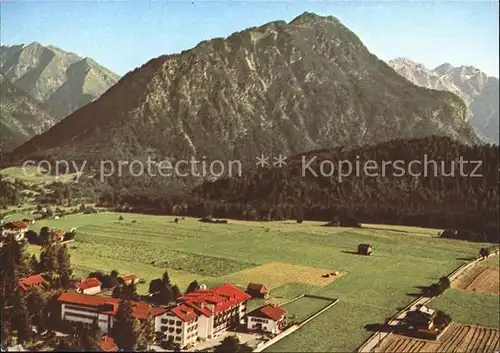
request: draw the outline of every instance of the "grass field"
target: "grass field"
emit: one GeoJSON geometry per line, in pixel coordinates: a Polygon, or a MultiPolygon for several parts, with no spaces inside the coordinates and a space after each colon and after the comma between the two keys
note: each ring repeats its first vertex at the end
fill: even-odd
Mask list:
{"type": "Polygon", "coordinates": [[[498,328],[500,320],[499,309],[499,296],[494,294],[490,294],[476,293],[452,288],[447,290],[440,296],[430,302],[430,307],[441,310],[447,313],[452,317],[453,321],[463,324],[467,324],[498,328]]]}
{"type": "MultiPolygon", "coordinates": [[[[77,228],[76,241],[70,245],[71,259],[77,274],[85,275],[92,270],[108,271],[115,269],[122,273],[132,272],[148,281],[159,276],[167,268],[173,281],[183,289],[193,280],[210,285],[223,283],[240,271],[249,270],[270,263],[283,263],[310,268],[334,270],[341,272],[343,276],[330,283],[291,283],[281,280],[285,274],[270,283],[272,296],[282,301],[303,293],[315,294],[339,299],[339,303],[316,318],[299,330],[269,348],[268,351],[353,351],[371,334],[363,328],[368,324],[382,323],[410,301],[418,286],[426,286],[454,270],[468,258],[475,256],[484,244],[436,238],[434,230],[412,229],[414,233],[378,227],[357,229],[321,227],[322,222],[256,222],[232,221],[228,224],[206,224],[193,219],[182,220],[177,224],[172,221],[174,217],[131,214],[122,214],[124,220],[118,221],[119,213],[104,212],[92,215],[72,215],[60,220],[41,221],[31,227],[38,231],[42,225],[64,229],[77,228]],[[354,254],[359,243],[372,243],[374,254],[369,257],[354,254]]],[[[266,285],[266,281],[273,280],[269,275],[251,278],[266,285]]],[[[483,311],[482,306],[474,310],[483,311]]],[[[144,291],[146,286],[138,289],[144,291]]]]}
{"type": "Polygon", "coordinates": [[[334,301],[319,298],[311,297],[306,296],[293,301],[289,303],[283,305],[283,307],[287,312],[287,317],[292,318],[293,316],[294,321],[301,322],[305,320],[324,308],[332,303],[334,301]]]}
{"type": "Polygon", "coordinates": [[[72,180],[75,174],[70,174],[62,175],[57,178],[53,175],[48,174],[46,169],[42,168],[38,168],[34,166],[28,166],[24,167],[12,167],[0,169],[0,174],[4,175],[12,179],[18,179],[28,183],[35,184],[44,184],[54,182],[54,181],[65,182],[72,180]]]}

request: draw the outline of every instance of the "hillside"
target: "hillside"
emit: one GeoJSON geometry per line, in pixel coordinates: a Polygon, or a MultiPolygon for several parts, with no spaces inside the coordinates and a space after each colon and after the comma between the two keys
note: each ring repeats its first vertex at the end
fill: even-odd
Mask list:
{"type": "Polygon", "coordinates": [[[53,46],[44,46],[37,42],[26,45],[1,46],[0,65],[0,71],[15,85],[27,93],[33,98],[50,106],[59,120],[70,114],[81,107],[93,101],[119,80],[119,76],[88,58],[83,58],[73,53],[67,52],[53,46]]]}
{"type": "Polygon", "coordinates": [[[358,37],[333,17],[323,17],[305,12],[289,23],[277,21],[236,33],[225,39],[219,38],[199,43],[196,47],[178,54],[158,57],[126,75],[100,98],[69,116],[45,133],[35,138],[14,151],[13,158],[59,158],[88,161],[95,165],[98,159],[122,160],[150,155],[157,159],[203,157],[220,160],[252,158],[261,153],[285,154],[289,155],[321,148],[382,142],[393,139],[445,135],[464,142],[479,141],[466,121],[466,108],[463,102],[453,94],[425,89],[413,85],[368,51],[358,37]]]}
{"type": "Polygon", "coordinates": [[[34,136],[41,133],[46,130],[57,121],[49,107],[37,101],[11,83],[1,72],[0,74],[0,153],[7,152],[27,141],[34,136]]]}
{"type": "Polygon", "coordinates": [[[433,69],[428,69],[422,65],[405,58],[398,58],[388,62],[393,69],[415,84],[424,87],[439,90],[449,91],[461,97],[467,105],[469,110],[469,117],[471,124],[486,142],[499,144],[499,82],[498,78],[488,76],[478,69],[471,66],[465,66],[455,67],[448,63],[443,64],[433,69]]]}
{"type": "Polygon", "coordinates": [[[377,145],[348,149],[339,148],[306,153],[289,159],[286,166],[246,169],[242,177],[222,179],[205,183],[186,195],[171,197],[157,194],[155,203],[150,195],[147,203],[136,195],[133,190],[123,191],[119,196],[121,204],[135,205],[137,209],[149,207],[157,212],[169,212],[173,210],[185,215],[202,216],[211,214],[217,217],[252,219],[294,219],[302,213],[305,219],[329,221],[335,217],[351,216],[359,218],[362,222],[382,224],[398,224],[437,228],[468,229],[479,231],[491,240],[498,241],[498,182],[499,148],[488,146],[466,146],[450,139],[434,138],[408,140],[397,140],[377,145]],[[472,175],[476,164],[465,164],[461,173],[458,163],[461,157],[466,161],[481,161],[480,168],[472,175]],[[349,161],[353,172],[349,175],[348,165],[339,168],[339,161],[349,161]],[[364,173],[365,163],[376,163],[376,169],[370,167],[364,173]],[[395,164],[387,164],[384,172],[383,162],[398,161],[399,167],[395,164]],[[412,177],[409,173],[409,162],[420,161],[411,166],[412,177]],[[330,161],[334,166],[334,173],[330,176],[330,161]],[[438,162],[428,162],[426,173],[425,160],[438,162]],[[340,178],[339,169],[345,176],[340,178]],[[321,175],[321,162],[324,169],[321,175]],[[315,160],[308,164],[316,156],[315,160]]]}

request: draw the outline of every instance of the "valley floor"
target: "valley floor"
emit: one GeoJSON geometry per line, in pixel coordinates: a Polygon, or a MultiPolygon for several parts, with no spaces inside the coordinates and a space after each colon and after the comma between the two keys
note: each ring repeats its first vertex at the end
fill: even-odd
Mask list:
{"type": "MultiPolygon", "coordinates": [[[[305,222],[301,224],[292,221],[270,222],[231,221],[227,224],[208,224],[189,218],[174,222],[174,216],[157,216],[103,212],[91,215],[70,215],[58,220],[45,220],[29,226],[37,232],[43,225],[66,230],[77,227],[76,241],[69,245],[72,264],[77,276],[87,276],[89,272],[97,270],[106,271],[117,270],[122,274],[133,273],[147,281],[138,287],[138,292],[146,293],[149,280],[159,277],[167,268],[173,281],[184,291],[193,279],[210,286],[228,281],[245,288],[249,280],[262,283],[271,289],[271,301],[279,303],[304,293],[320,295],[340,299],[337,304],[289,336],[270,347],[265,351],[320,351],[339,352],[354,351],[371,333],[365,329],[365,325],[382,323],[414,298],[420,286],[426,286],[452,271],[468,259],[477,255],[480,248],[489,245],[437,238],[437,231],[410,227],[403,229],[376,226],[358,229],[322,227],[320,222],[305,222]],[[373,256],[362,256],[355,254],[360,243],[373,244],[373,256]],[[338,271],[337,276],[326,278],[321,274],[338,271]]],[[[435,302],[438,307],[450,308],[453,302],[444,298],[435,302]]],[[[499,309],[498,301],[489,303],[483,316],[491,315],[491,309],[499,309]]],[[[464,316],[481,310],[481,306],[465,311],[464,316]]],[[[498,322],[498,314],[491,316],[491,322],[498,322]]],[[[263,302],[256,301],[249,306],[257,306],[263,302]]],[[[481,324],[483,320],[478,319],[475,324],[481,324]]],[[[30,246],[31,251],[37,250],[35,246],[30,246]]]]}

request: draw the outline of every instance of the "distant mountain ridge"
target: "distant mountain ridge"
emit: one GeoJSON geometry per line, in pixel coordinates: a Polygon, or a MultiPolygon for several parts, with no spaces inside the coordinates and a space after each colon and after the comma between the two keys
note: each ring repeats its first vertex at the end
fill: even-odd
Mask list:
{"type": "Polygon", "coordinates": [[[394,139],[444,135],[470,144],[479,141],[467,121],[466,108],[461,99],[449,93],[430,90],[413,85],[368,51],[358,37],[332,16],[324,17],[305,12],[290,22],[277,21],[235,33],[225,39],[217,38],[199,43],[196,47],[178,54],[161,56],[130,72],[98,99],[72,114],[43,134],[34,138],[13,152],[12,157],[60,157],[82,160],[141,158],[152,154],[158,158],[188,159],[192,156],[220,160],[253,158],[261,153],[289,155],[321,148],[370,144],[394,139]]]}
{"type": "Polygon", "coordinates": [[[57,120],[49,107],[39,102],[18,88],[1,73],[0,75],[0,153],[8,151],[16,147],[25,142],[34,136],[43,132],[56,123],[57,120]]]}
{"type": "Polygon", "coordinates": [[[457,95],[464,100],[468,107],[470,121],[472,125],[483,139],[487,142],[499,143],[499,82],[498,78],[488,76],[483,72],[472,66],[463,66],[455,67],[449,63],[445,63],[433,69],[428,69],[424,65],[415,62],[407,58],[397,58],[388,62],[393,69],[413,83],[423,87],[439,90],[449,91],[457,95]]]}
{"type": "Polygon", "coordinates": [[[26,45],[0,46],[0,71],[16,86],[30,95],[37,100],[50,106],[56,116],[61,119],[97,98],[119,80],[119,76],[89,58],[83,58],[73,53],[67,52],[53,46],[45,46],[37,42],[26,45]]]}

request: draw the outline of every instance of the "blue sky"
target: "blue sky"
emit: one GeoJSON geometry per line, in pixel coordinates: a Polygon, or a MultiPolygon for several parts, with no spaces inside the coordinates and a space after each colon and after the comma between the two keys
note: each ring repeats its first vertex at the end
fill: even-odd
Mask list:
{"type": "Polygon", "coordinates": [[[1,44],[16,44],[36,41],[92,58],[117,73],[123,74],[160,55],[178,52],[192,47],[203,40],[215,37],[225,37],[235,32],[251,26],[256,26],[275,20],[289,21],[304,11],[336,16],[360,37],[370,51],[385,60],[404,56],[432,68],[444,62],[448,62],[454,65],[473,65],[491,75],[498,77],[499,67],[499,19],[498,1],[477,0],[473,1],[348,1],[230,1],[203,1],[199,0],[157,1],[140,0],[132,1],[45,1],[41,0],[31,1],[0,0],[1,12],[1,44]]]}

